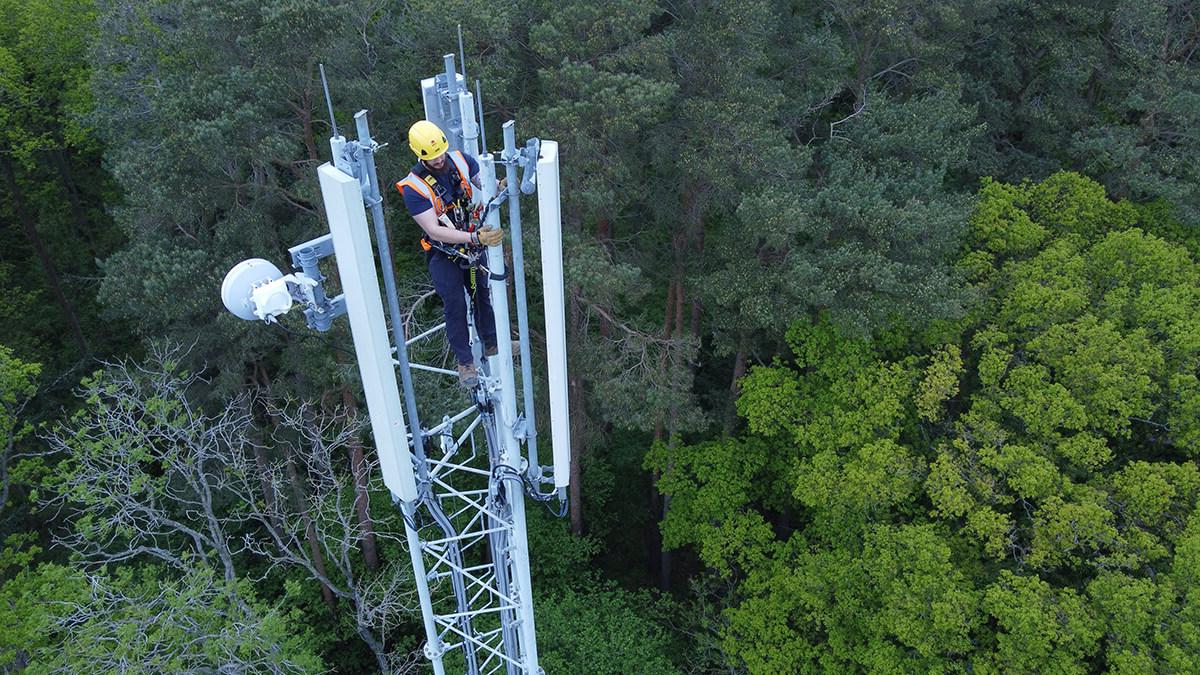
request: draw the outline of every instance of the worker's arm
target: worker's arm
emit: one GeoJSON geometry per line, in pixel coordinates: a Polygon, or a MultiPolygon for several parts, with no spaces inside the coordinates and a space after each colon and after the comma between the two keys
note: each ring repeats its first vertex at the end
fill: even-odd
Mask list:
{"type": "Polygon", "coordinates": [[[472,234],[445,225],[439,221],[433,207],[421,213],[413,216],[416,221],[430,239],[449,244],[472,244],[472,234]]]}

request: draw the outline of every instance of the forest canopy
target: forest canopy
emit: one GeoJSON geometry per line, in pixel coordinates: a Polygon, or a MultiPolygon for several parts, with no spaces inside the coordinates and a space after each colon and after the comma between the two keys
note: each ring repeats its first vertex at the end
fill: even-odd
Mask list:
{"type": "MultiPolygon", "coordinates": [[[[335,122],[347,130],[356,111],[369,109],[383,183],[395,183],[413,166],[404,133],[423,113],[417,81],[439,72],[461,29],[468,78],[481,80],[485,134],[495,147],[502,123],[514,119],[520,136],[557,140],[561,151],[572,435],[570,513],[563,520],[531,507],[529,540],[541,662],[549,673],[1054,672],[1200,673],[1200,119],[1200,5],[1189,0],[678,2],[653,0],[402,3],[389,0],[0,0],[0,513],[0,670],[7,672],[425,672],[424,635],[400,513],[382,483],[345,322],[318,336],[294,316],[275,326],[237,320],[222,309],[218,289],[226,270],[249,256],[285,263],[288,247],[327,232],[315,168],[329,159],[330,126],[318,66],[328,73],[335,122]]],[[[383,196],[402,301],[416,323],[441,316],[412,219],[394,192],[383,196]]],[[[544,367],[545,338],[533,336],[534,369],[544,367]]]]}

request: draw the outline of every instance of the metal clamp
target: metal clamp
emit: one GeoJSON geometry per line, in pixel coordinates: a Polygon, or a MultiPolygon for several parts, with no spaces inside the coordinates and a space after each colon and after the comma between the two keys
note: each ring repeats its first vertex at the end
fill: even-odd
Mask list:
{"type": "Polygon", "coordinates": [[[433,660],[439,658],[445,654],[445,647],[439,642],[436,646],[427,642],[424,646],[422,650],[427,659],[433,660]]]}
{"type": "Polygon", "coordinates": [[[519,441],[524,442],[528,436],[528,425],[525,416],[522,414],[517,416],[516,420],[511,425],[514,437],[519,441]]]}
{"type": "Polygon", "coordinates": [[[326,234],[289,248],[289,253],[294,268],[301,270],[301,274],[316,283],[312,285],[299,288],[301,300],[306,307],[304,311],[308,327],[322,332],[330,330],[334,319],[346,313],[344,296],[340,295],[332,299],[328,298],[321,284],[326,278],[320,271],[318,264],[320,260],[334,255],[333,239],[331,234],[326,234]]]}

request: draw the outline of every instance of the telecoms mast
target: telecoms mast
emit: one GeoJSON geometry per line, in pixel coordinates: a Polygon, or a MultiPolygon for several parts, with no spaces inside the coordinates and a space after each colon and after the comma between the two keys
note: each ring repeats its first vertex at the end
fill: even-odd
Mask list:
{"type": "Polygon", "coordinates": [[[444,378],[449,388],[458,371],[409,360],[409,346],[440,337],[444,323],[412,336],[405,334],[382,209],[381,185],[373,157],[382,146],[371,138],[365,110],[355,115],[358,140],[348,141],[336,132],[330,140],[334,160],[317,169],[331,232],[289,250],[296,273],[285,276],[267,260],[251,259],[231,269],[222,287],[222,297],[229,310],[242,318],[272,321],[296,304],[303,306],[309,327],[326,331],[337,316],[348,316],[384,481],[402,511],[427,639],[424,649],[434,672],[539,674],[525,516],[526,496],[536,501],[556,503],[563,512],[569,476],[569,446],[557,143],[532,139],[518,148],[513,121],[504,125],[504,149],[498,158],[487,152],[473,97],[448,53],[444,72],[420,82],[426,117],[446,131],[450,145],[478,159],[486,225],[500,227],[502,207],[507,203],[514,269],[507,271],[502,244],[488,249],[490,289],[498,336],[498,354],[484,358],[470,317],[473,350],[481,365],[480,382],[462,405],[453,409],[425,409],[415,396],[414,377],[444,378]],[[545,309],[553,464],[544,467],[538,461],[519,198],[537,192],[545,309]],[[514,372],[507,285],[510,277],[514,285],[521,368],[521,397],[514,372]],[[325,294],[318,262],[331,255],[335,257],[343,293],[331,299],[325,294]],[[508,189],[497,194],[497,172],[503,167],[508,189]],[[378,281],[383,276],[387,321],[378,281]],[[368,223],[368,209],[375,235],[373,250],[368,223]]]}

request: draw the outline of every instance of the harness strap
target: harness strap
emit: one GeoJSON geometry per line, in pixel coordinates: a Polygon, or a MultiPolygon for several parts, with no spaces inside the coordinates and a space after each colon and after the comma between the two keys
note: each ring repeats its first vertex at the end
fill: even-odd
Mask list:
{"type": "MultiPolygon", "coordinates": [[[[446,203],[439,194],[439,190],[434,184],[437,180],[430,174],[425,179],[413,170],[403,179],[394,185],[402,195],[405,188],[409,188],[429,202],[437,218],[455,229],[469,232],[475,229],[471,220],[473,216],[477,217],[479,208],[472,214],[468,206],[460,205],[467,222],[461,227],[454,225],[446,215],[448,209],[446,203]]],[[[463,195],[462,200],[469,204],[473,195],[473,189],[469,177],[469,163],[461,151],[454,150],[447,153],[456,170],[463,195]]],[[[478,255],[472,256],[464,252],[432,240],[424,235],[421,239],[421,248],[426,252],[436,249],[452,258],[460,258],[475,266],[478,255]]],[[[452,192],[448,197],[454,197],[452,192]]]]}
{"type": "Polygon", "coordinates": [[[405,187],[411,189],[429,201],[435,212],[436,216],[440,217],[446,210],[444,202],[438,196],[433,188],[418,177],[414,173],[410,172],[405,178],[396,183],[396,187],[402,194],[405,187]]]}
{"type": "MultiPolygon", "coordinates": [[[[446,205],[431,185],[415,173],[411,171],[406,177],[394,185],[402,194],[405,187],[412,189],[431,203],[436,215],[440,217],[447,210],[446,205]]],[[[460,185],[467,201],[473,197],[473,188],[469,179],[469,165],[464,155],[459,151],[455,150],[448,153],[457,171],[460,185]]]]}
{"type": "Polygon", "coordinates": [[[469,164],[461,151],[455,150],[448,153],[450,157],[453,161],[458,171],[461,186],[468,201],[473,197],[473,187],[470,181],[469,170],[469,164]]]}

